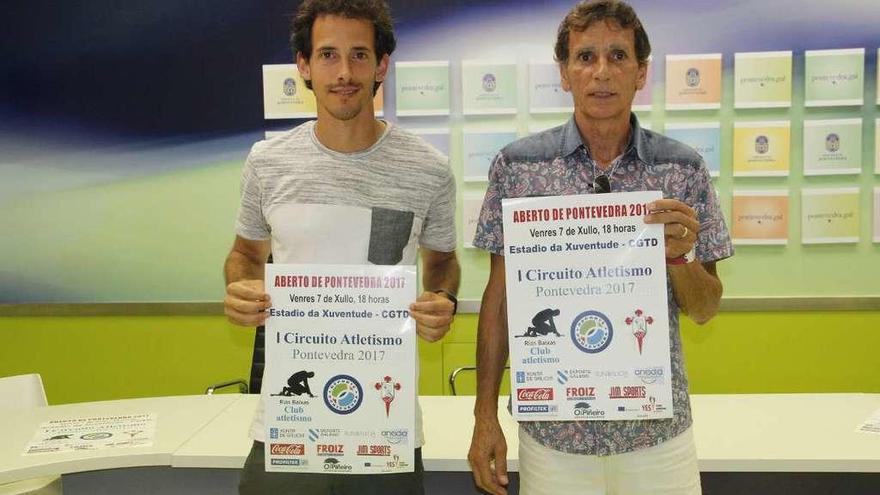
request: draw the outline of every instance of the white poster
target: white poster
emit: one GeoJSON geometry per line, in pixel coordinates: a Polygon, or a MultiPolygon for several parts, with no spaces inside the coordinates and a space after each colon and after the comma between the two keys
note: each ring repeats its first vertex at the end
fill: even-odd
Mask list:
{"type": "Polygon", "coordinates": [[[266,269],[266,286],[273,303],[266,324],[266,366],[263,382],[265,409],[267,471],[284,471],[349,474],[412,472],[413,467],[415,409],[417,395],[415,322],[409,317],[408,306],[416,297],[416,269],[412,266],[267,264],[266,269]]]}
{"type": "Polygon", "coordinates": [[[503,200],[507,297],[513,416],[520,421],[555,420],[613,420],[671,418],[672,402],[669,332],[663,226],[644,224],[648,202],[662,198],[658,191],[510,199],[503,200]]]}
{"type": "Polygon", "coordinates": [[[25,454],[34,454],[77,451],[87,451],[126,447],[148,447],[153,445],[153,440],[156,433],[157,415],[153,413],[134,414],[49,420],[41,424],[36,434],[25,450],[25,454]]]}

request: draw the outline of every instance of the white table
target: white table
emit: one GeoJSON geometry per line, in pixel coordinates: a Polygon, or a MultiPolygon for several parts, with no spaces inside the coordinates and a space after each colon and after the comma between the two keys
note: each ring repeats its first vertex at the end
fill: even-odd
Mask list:
{"type": "Polygon", "coordinates": [[[166,466],[171,464],[173,454],[200,429],[212,421],[220,412],[241,399],[241,395],[215,395],[211,396],[186,396],[134,399],[61,405],[37,408],[26,412],[2,415],[0,422],[0,484],[42,476],[97,470],[143,466],[166,466]],[[153,446],[26,455],[22,454],[42,423],[49,420],[124,414],[151,413],[157,413],[157,428],[153,446]]]}
{"type": "MultiPolygon", "coordinates": [[[[258,399],[257,395],[228,395],[165,397],[51,406],[24,414],[8,415],[0,419],[0,483],[47,475],[142,466],[172,466],[178,468],[213,468],[236,469],[242,466],[251,446],[248,431],[258,399]],[[41,423],[50,419],[157,412],[158,427],[154,446],[23,456],[22,452],[41,423]]],[[[701,472],[799,472],[880,473],[880,435],[856,432],[856,428],[880,407],[880,394],[764,394],[760,395],[692,395],[695,424],[695,436],[701,472]]],[[[421,398],[427,439],[422,454],[427,471],[469,471],[466,458],[473,426],[473,396],[451,397],[427,396],[421,398]]],[[[511,471],[517,471],[517,426],[506,412],[506,397],[499,401],[501,423],[508,442],[508,466],[511,471]]]]}

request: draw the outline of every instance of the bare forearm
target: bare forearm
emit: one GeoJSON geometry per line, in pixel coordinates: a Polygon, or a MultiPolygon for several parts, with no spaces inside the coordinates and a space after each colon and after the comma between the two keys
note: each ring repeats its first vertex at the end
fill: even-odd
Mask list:
{"type": "Polygon", "coordinates": [[[506,305],[505,296],[503,290],[500,294],[487,291],[483,298],[478,327],[477,352],[476,360],[477,364],[477,396],[475,406],[475,415],[493,418],[497,418],[497,408],[499,389],[505,365],[507,361],[509,352],[507,334],[506,305]]]}
{"type": "Polygon", "coordinates": [[[704,324],[716,315],[719,309],[721,297],[723,290],[722,284],[715,271],[714,263],[704,265],[697,262],[680,265],[673,265],[668,267],[672,282],[675,299],[682,311],[698,324],[704,324]]]}
{"type": "Polygon", "coordinates": [[[435,291],[441,289],[445,290],[453,294],[457,294],[460,282],[460,266],[454,253],[448,253],[448,256],[432,260],[423,264],[423,273],[422,278],[423,286],[426,291],[435,291]]]}
{"type": "Polygon", "coordinates": [[[224,266],[224,271],[225,279],[227,284],[243,280],[262,280],[264,276],[265,260],[261,262],[254,257],[246,255],[237,251],[231,251],[227,257],[224,266]]]}

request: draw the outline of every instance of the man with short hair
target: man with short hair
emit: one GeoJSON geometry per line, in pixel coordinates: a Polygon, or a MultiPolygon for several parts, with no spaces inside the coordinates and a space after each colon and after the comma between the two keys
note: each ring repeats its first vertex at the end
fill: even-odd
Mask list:
{"type": "Polygon", "coordinates": [[[701,325],[717,314],[723,287],[714,269],[716,262],[734,253],[705,164],[695,151],[681,143],[641,128],[631,109],[634,94],[645,85],[650,42],[633,8],[621,1],[583,1],[573,8],[560,25],[555,51],[564,90],[572,92],[575,110],[567,124],[509,144],[496,155],[489,173],[489,183],[473,245],[491,252],[491,269],[480,312],[477,355],[478,381],[474,431],[469,457],[477,485],[491,494],[507,493],[506,443],[497,418],[498,390],[508,352],[504,249],[501,200],[505,198],[651,190],[663,191],[663,198],[652,203],[644,222],[664,225],[674,416],[670,419],[611,421],[549,421],[521,422],[519,433],[520,488],[524,495],[547,494],[687,495],[701,493],[679,329],[679,310],[701,325]]]}
{"type": "MultiPolygon", "coordinates": [[[[384,80],[395,41],[388,4],[382,0],[304,0],[294,20],[292,42],[299,71],[316,98],[318,118],[280,136],[255,144],[242,173],[242,193],[236,228],[236,238],[224,266],[227,284],[224,306],[229,320],[237,324],[251,326],[264,323],[271,303],[263,285],[264,267],[270,252],[277,263],[326,264],[415,264],[417,252],[421,253],[423,292],[409,308],[419,336],[431,343],[443,337],[452,321],[459,279],[454,222],[455,185],[446,157],[421,139],[374,116],[373,95],[384,80]]],[[[250,429],[254,444],[244,468],[239,489],[241,494],[422,494],[423,482],[421,413],[417,407],[414,473],[355,475],[265,472],[264,460],[265,431],[262,400],[250,429]]]]}

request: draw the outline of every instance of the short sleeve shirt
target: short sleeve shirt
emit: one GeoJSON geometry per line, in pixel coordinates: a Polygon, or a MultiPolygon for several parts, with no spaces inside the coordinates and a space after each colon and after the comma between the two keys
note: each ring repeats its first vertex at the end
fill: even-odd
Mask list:
{"type": "MultiPolygon", "coordinates": [[[[501,200],[506,198],[591,194],[597,169],[572,117],[566,124],[517,141],[505,147],[496,156],[489,170],[489,183],[480,214],[473,245],[497,255],[504,255],[504,240],[501,200]]],[[[705,162],[696,151],[677,141],[641,128],[636,117],[632,114],[630,142],[625,152],[609,167],[612,192],[660,190],[665,198],[674,198],[694,208],[701,226],[695,248],[697,261],[708,262],[724,259],[734,254],[729,235],[705,162]]],[[[539,443],[562,452],[590,455],[609,455],[623,453],[659,444],[676,436],[688,428],[692,421],[679,329],[679,309],[673,296],[671,283],[667,277],[667,284],[673,399],[673,419],[613,421],[531,421],[521,423],[522,428],[539,443]]]]}

